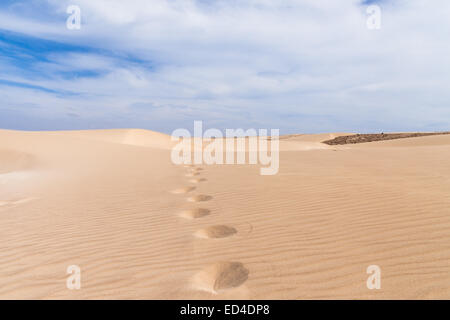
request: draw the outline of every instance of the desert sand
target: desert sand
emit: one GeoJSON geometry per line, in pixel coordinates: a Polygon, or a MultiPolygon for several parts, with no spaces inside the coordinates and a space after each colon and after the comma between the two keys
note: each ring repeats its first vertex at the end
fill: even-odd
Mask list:
{"type": "Polygon", "coordinates": [[[343,134],[295,135],[280,137],[280,173],[270,176],[259,175],[259,165],[174,165],[169,158],[173,142],[168,135],[146,130],[108,130],[49,132],[27,132],[0,130],[0,299],[390,299],[450,299],[450,136],[431,136],[339,146],[326,145],[320,142],[343,134]],[[70,290],[66,288],[67,268],[70,264],[81,267],[81,290],[70,290]],[[368,265],[378,265],[381,269],[381,290],[369,290],[366,285],[368,265]]]}

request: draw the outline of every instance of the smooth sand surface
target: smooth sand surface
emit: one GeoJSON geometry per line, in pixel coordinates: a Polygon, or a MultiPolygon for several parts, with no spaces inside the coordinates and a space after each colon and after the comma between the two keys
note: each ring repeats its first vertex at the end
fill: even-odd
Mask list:
{"type": "Polygon", "coordinates": [[[280,166],[278,175],[260,176],[260,165],[174,165],[170,159],[171,141],[168,135],[145,130],[109,130],[50,132],[25,132],[0,130],[0,299],[288,299],[450,299],[450,136],[435,136],[330,147],[319,142],[339,134],[286,136],[280,140],[280,166]],[[81,267],[81,290],[66,289],[67,269],[71,264],[81,267]],[[368,265],[378,265],[381,269],[381,290],[369,290],[366,285],[368,265]]]}

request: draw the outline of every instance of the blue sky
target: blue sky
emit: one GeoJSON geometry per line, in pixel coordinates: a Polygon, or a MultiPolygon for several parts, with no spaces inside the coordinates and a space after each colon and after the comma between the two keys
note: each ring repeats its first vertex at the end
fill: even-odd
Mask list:
{"type": "Polygon", "coordinates": [[[446,0],[425,1],[421,0],[371,1],[349,0],[257,0],[239,1],[149,0],[38,0],[14,1],[8,0],[0,2],[0,128],[28,130],[90,129],[95,128],[144,128],[169,133],[178,128],[192,129],[194,120],[204,120],[204,127],[227,128],[278,128],[284,133],[347,131],[369,132],[380,131],[426,131],[449,130],[450,124],[450,18],[450,2],[446,0]],[[66,29],[67,7],[73,3],[81,8],[82,25],[80,30],[66,29]],[[369,30],[366,25],[367,16],[366,9],[369,4],[378,4],[381,9],[381,30],[369,30]]]}

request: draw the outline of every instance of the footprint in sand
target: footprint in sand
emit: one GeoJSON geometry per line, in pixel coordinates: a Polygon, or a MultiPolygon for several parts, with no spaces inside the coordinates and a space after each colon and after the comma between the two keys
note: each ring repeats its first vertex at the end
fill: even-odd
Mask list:
{"type": "Polygon", "coordinates": [[[244,283],[248,279],[249,271],[241,262],[220,262],[207,267],[194,276],[194,284],[198,289],[207,291],[216,294],[221,292],[221,291],[238,287],[244,283]]]}
{"type": "Polygon", "coordinates": [[[192,172],[200,172],[204,170],[203,168],[199,167],[192,167],[187,169],[189,170],[187,171],[192,172]]]}
{"type": "Polygon", "coordinates": [[[212,199],[212,196],[206,195],[200,194],[202,195],[198,195],[187,198],[187,201],[192,202],[203,202],[208,201],[212,199]]]}
{"type": "Polygon", "coordinates": [[[192,191],[196,189],[196,187],[190,186],[186,187],[184,187],[175,189],[171,191],[171,193],[176,194],[184,194],[192,191]]]}
{"type": "Polygon", "coordinates": [[[201,173],[195,172],[191,172],[184,175],[187,177],[192,177],[197,176],[201,173]]]}
{"type": "Polygon", "coordinates": [[[209,209],[201,208],[197,208],[193,209],[183,210],[180,214],[181,217],[188,219],[195,219],[203,217],[210,215],[210,211],[209,209]]]}
{"type": "Polygon", "coordinates": [[[189,182],[194,183],[198,183],[207,181],[207,179],[203,178],[197,178],[193,179],[190,179],[189,182]]]}
{"type": "Polygon", "coordinates": [[[211,226],[197,231],[195,234],[196,237],[208,239],[213,238],[222,238],[229,237],[237,233],[237,231],[235,228],[225,225],[214,225],[216,226],[211,226]]]}

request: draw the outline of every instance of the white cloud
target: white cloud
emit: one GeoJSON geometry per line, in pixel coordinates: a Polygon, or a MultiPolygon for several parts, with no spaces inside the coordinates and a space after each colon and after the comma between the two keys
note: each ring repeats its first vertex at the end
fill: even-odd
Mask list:
{"type": "MultiPolygon", "coordinates": [[[[328,0],[243,1],[129,0],[82,0],[64,1],[48,0],[52,14],[61,13],[61,23],[21,18],[20,12],[0,12],[0,28],[24,33],[43,38],[116,52],[119,56],[106,56],[100,53],[73,53],[67,56],[56,53],[49,55],[50,63],[44,64],[52,70],[102,70],[100,77],[69,79],[55,78],[23,81],[44,87],[82,93],[80,97],[67,97],[67,104],[80,111],[86,118],[100,116],[95,110],[110,110],[113,115],[127,114],[122,126],[141,124],[145,110],[133,117],[133,103],[164,106],[157,110],[148,108],[148,129],[163,123],[168,133],[177,125],[191,126],[193,118],[202,119],[211,124],[231,127],[255,125],[280,128],[286,131],[374,130],[440,130],[450,123],[450,94],[448,88],[450,71],[448,35],[450,31],[450,3],[446,0],[437,0],[432,3],[421,0],[382,2],[382,21],[380,30],[367,30],[365,6],[355,0],[342,1],[328,0]],[[65,30],[65,8],[69,3],[80,5],[83,23],[81,31],[65,30]]],[[[13,100],[21,101],[20,93],[13,100]]],[[[56,108],[49,104],[44,108],[56,108]]],[[[16,75],[7,76],[18,80],[16,75]]]]}

